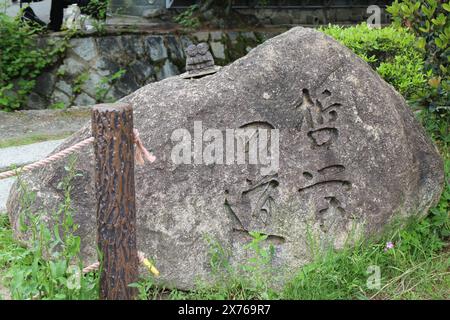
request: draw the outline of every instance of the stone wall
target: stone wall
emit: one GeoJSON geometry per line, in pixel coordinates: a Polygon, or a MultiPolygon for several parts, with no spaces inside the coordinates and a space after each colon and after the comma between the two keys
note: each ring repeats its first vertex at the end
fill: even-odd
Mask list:
{"type": "MultiPolygon", "coordinates": [[[[367,6],[349,7],[321,8],[317,7],[296,9],[283,8],[239,9],[238,11],[243,14],[251,15],[255,15],[260,22],[265,25],[326,25],[330,23],[335,24],[352,24],[364,22],[371,16],[371,13],[367,13],[367,6]]],[[[384,8],[385,7],[380,7],[380,23],[384,24],[389,22],[389,18],[384,8]]]]}
{"type": "MultiPolygon", "coordinates": [[[[371,14],[367,13],[367,8],[371,5],[378,5],[381,10],[381,23],[387,23],[389,19],[385,10],[386,5],[389,5],[392,1],[383,0],[373,1],[360,1],[343,0],[339,1],[324,2],[304,1],[267,1],[267,6],[253,6],[258,1],[234,1],[234,10],[242,14],[254,16],[264,25],[294,25],[298,24],[307,25],[326,24],[330,23],[337,24],[351,24],[366,21],[371,14]]],[[[135,0],[132,2],[125,0],[111,0],[110,5],[110,9],[111,13],[146,17],[153,18],[159,16],[174,16],[185,10],[197,1],[174,1],[170,9],[166,10],[166,0],[135,0]]]]}
{"type": "Polygon", "coordinates": [[[241,31],[218,31],[198,32],[187,35],[161,34],[112,34],[101,36],[90,36],[70,39],[70,46],[65,56],[58,64],[47,70],[37,79],[36,86],[27,103],[26,109],[42,109],[52,107],[63,107],[89,105],[101,102],[112,102],[128,94],[149,83],[185,72],[185,57],[184,48],[191,43],[208,42],[217,65],[224,65],[243,56],[255,46],[284,30],[273,30],[263,32],[241,31]]]}

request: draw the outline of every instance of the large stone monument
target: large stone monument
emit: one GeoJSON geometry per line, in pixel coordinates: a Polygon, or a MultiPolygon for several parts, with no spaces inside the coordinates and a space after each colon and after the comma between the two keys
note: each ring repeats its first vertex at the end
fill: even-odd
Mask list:
{"type": "MultiPolygon", "coordinates": [[[[443,182],[443,163],[435,148],[401,96],[363,61],[342,45],[318,31],[298,27],[267,41],[243,57],[212,75],[196,79],[169,78],[146,86],[121,100],[134,106],[135,125],[147,148],[152,150],[157,159],[153,164],[136,168],[138,248],[154,260],[161,274],[160,280],[179,288],[192,288],[197,278],[207,278],[210,273],[207,237],[215,239],[229,252],[232,264],[244,260],[249,252],[242,248],[250,240],[249,231],[257,231],[268,235],[267,242],[275,247],[273,265],[292,272],[311,260],[309,238],[314,237],[319,243],[340,248],[349,237],[379,233],[396,218],[415,216],[423,217],[440,196],[443,182]],[[246,129],[250,136],[236,136],[237,129],[246,129]],[[263,150],[255,157],[255,152],[261,145],[263,150]],[[257,147],[251,144],[252,139],[259,141],[257,147]],[[268,144],[260,143],[265,136],[268,144]]],[[[96,220],[92,149],[87,148],[78,155],[77,171],[83,175],[75,178],[72,200],[86,264],[96,260],[96,220]]],[[[64,194],[57,186],[64,173],[64,160],[49,167],[24,175],[23,179],[38,194],[33,209],[45,208],[49,212],[61,202],[64,194]]],[[[19,194],[16,186],[9,195],[8,212],[18,237],[19,194]]],[[[91,135],[89,123],[67,140],[61,148],[65,148],[91,135]]]]}

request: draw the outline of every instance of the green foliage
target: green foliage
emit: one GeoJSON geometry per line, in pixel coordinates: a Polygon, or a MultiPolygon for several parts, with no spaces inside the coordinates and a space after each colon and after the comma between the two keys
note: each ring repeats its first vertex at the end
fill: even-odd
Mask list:
{"type": "MultiPolygon", "coordinates": [[[[35,194],[29,191],[27,186],[19,176],[18,181],[21,194],[20,232],[26,237],[27,246],[21,246],[10,241],[0,241],[11,246],[0,254],[0,267],[7,268],[5,279],[6,283],[10,289],[13,299],[90,299],[97,298],[97,278],[95,274],[82,275],[82,262],[80,256],[80,237],[75,235],[78,226],[74,222],[72,216],[71,202],[72,182],[79,175],[75,169],[76,158],[71,157],[65,169],[67,173],[57,187],[64,193],[64,200],[56,211],[51,214],[50,219],[54,226],[50,228],[50,223],[43,218],[45,212],[32,212],[30,208],[35,199],[35,194]]],[[[5,234],[2,229],[1,235],[5,234]]]]}
{"type": "Polygon", "coordinates": [[[89,15],[94,18],[98,20],[105,20],[106,18],[108,5],[110,0],[90,0],[87,6],[81,8],[82,13],[85,14],[89,15]]]}
{"type": "Polygon", "coordinates": [[[269,265],[273,258],[274,252],[274,247],[271,243],[267,248],[263,248],[263,241],[267,240],[268,236],[258,232],[248,232],[252,238],[251,242],[244,246],[244,249],[252,251],[255,254],[249,258],[247,264],[243,265],[243,269],[248,272],[261,274],[265,271],[264,269],[269,265]]]}
{"type": "Polygon", "coordinates": [[[66,107],[65,103],[61,101],[59,102],[57,102],[51,105],[50,105],[49,109],[65,109],[66,107]]]}
{"type": "Polygon", "coordinates": [[[4,110],[9,111],[21,108],[35,84],[35,80],[45,68],[51,65],[65,52],[67,45],[67,39],[56,41],[50,41],[45,45],[38,45],[38,33],[43,30],[27,24],[21,23],[19,19],[10,17],[3,13],[0,13],[0,110],[4,110]]]}
{"type": "Polygon", "coordinates": [[[370,29],[366,23],[351,27],[329,26],[320,30],[337,40],[349,48],[372,66],[385,80],[391,84],[408,100],[413,100],[417,92],[427,89],[427,76],[424,70],[424,54],[417,49],[415,45],[415,36],[408,32],[406,29],[392,26],[378,29],[370,29]]]}
{"type": "Polygon", "coordinates": [[[418,49],[425,53],[426,58],[424,68],[425,72],[428,77],[428,86],[419,95],[418,103],[429,107],[432,111],[443,106],[449,106],[450,102],[449,96],[450,86],[450,81],[449,77],[450,71],[450,51],[449,47],[450,41],[450,20],[449,16],[450,8],[448,1],[432,0],[397,0],[386,10],[392,15],[395,25],[400,26],[404,26],[414,34],[417,38],[416,42],[418,49]]]}
{"type": "Polygon", "coordinates": [[[196,4],[189,7],[189,8],[182,12],[174,18],[174,21],[182,26],[187,29],[195,29],[199,28],[201,24],[200,21],[198,17],[194,16],[194,13],[198,10],[199,6],[196,4]]]}
{"type": "Polygon", "coordinates": [[[55,140],[62,139],[67,137],[72,133],[68,132],[55,134],[43,133],[31,133],[31,134],[19,137],[8,138],[4,138],[0,139],[0,149],[10,147],[24,145],[41,142],[51,140],[55,140]]]}
{"type": "Polygon", "coordinates": [[[296,276],[287,284],[281,296],[284,299],[415,299],[419,298],[426,299],[434,298],[441,299],[448,298],[447,288],[450,283],[450,278],[447,270],[450,265],[448,254],[438,254],[445,244],[434,232],[438,226],[433,224],[428,219],[421,222],[411,223],[407,229],[401,228],[392,235],[385,237],[386,241],[392,242],[393,248],[388,250],[384,242],[377,242],[361,243],[351,248],[346,248],[338,252],[329,251],[318,256],[315,262],[300,269],[296,276]],[[380,272],[380,280],[379,285],[367,286],[373,271],[376,267],[380,272]]]}
{"type": "Polygon", "coordinates": [[[114,101],[110,101],[106,98],[112,87],[126,72],[126,70],[122,69],[121,69],[115,73],[111,76],[103,77],[100,82],[96,87],[95,90],[95,94],[97,102],[112,102],[114,101]]]}
{"type": "Polygon", "coordinates": [[[229,261],[231,254],[230,250],[225,249],[221,244],[209,236],[206,236],[206,240],[208,244],[209,248],[210,264],[211,269],[214,274],[218,274],[224,270],[228,272],[232,269],[231,268],[229,261]]]}
{"type": "MultiPolygon", "coordinates": [[[[242,300],[265,299],[397,299],[450,299],[448,291],[450,283],[450,254],[442,251],[447,244],[443,235],[449,231],[448,207],[438,207],[438,212],[433,211],[429,218],[421,221],[411,220],[406,227],[393,226],[383,238],[356,242],[338,251],[314,249],[314,261],[300,269],[283,287],[276,289],[276,278],[277,272],[270,266],[272,250],[269,245],[262,249],[266,236],[252,232],[253,240],[244,247],[252,251],[253,256],[235,269],[228,264],[218,264],[225,269],[213,268],[215,276],[213,283],[199,282],[194,290],[187,292],[157,286],[152,278],[145,278],[132,286],[139,288],[139,299],[205,299],[214,300],[231,299],[242,300]],[[375,269],[379,269],[379,282],[374,284],[371,279],[375,269]],[[392,243],[392,248],[387,247],[387,243],[392,243]]],[[[229,259],[228,253],[216,243],[209,241],[212,252],[210,265],[217,266],[217,262],[229,259]]],[[[443,198],[440,205],[445,206],[443,198]]]]}
{"type": "Polygon", "coordinates": [[[276,291],[269,285],[276,279],[274,270],[271,265],[274,252],[274,247],[270,244],[266,243],[267,236],[258,232],[249,232],[252,240],[242,248],[248,251],[249,258],[241,264],[233,267],[230,261],[231,253],[231,248],[225,248],[219,243],[207,235],[206,240],[209,246],[209,252],[210,262],[213,278],[213,282],[198,281],[195,290],[187,292],[179,291],[175,289],[166,289],[155,284],[155,279],[151,277],[146,277],[131,286],[138,287],[140,299],[172,299],[176,300],[195,299],[211,299],[215,300],[232,299],[271,299],[276,298],[276,291]]]}
{"type": "MultiPolygon", "coordinates": [[[[266,244],[267,236],[258,232],[248,232],[252,240],[242,248],[248,251],[248,259],[234,268],[229,261],[231,255],[230,250],[222,247],[217,241],[207,238],[210,248],[210,263],[214,278],[214,283],[198,282],[196,289],[190,292],[181,292],[176,290],[172,290],[167,293],[168,297],[172,299],[212,299],[216,300],[229,299],[272,299],[276,297],[276,291],[270,286],[276,278],[275,271],[272,266],[272,261],[274,253],[274,249],[273,244],[266,244]]],[[[155,297],[155,292],[158,292],[158,287],[150,287],[150,291],[155,297]]]]}
{"type": "Polygon", "coordinates": [[[86,71],[78,75],[74,80],[72,89],[75,94],[77,94],[81,93],[82,89],[82,87],[89,78],[89,72],[86,71]]]}
{"type": "Polygon", "coordinates": [[[444,160],[444,168],[445,176],[444,189],[439,202],[435,207],[430,209],[430,214],[429,219],[431,219],[432,224],[440,227],[435,231],[443,238],[450,238],[450,232],[450,163],[450,112],[435,112],[426,109],[421,111],[419,117],[429,134],[435,142],[444,160]]]}

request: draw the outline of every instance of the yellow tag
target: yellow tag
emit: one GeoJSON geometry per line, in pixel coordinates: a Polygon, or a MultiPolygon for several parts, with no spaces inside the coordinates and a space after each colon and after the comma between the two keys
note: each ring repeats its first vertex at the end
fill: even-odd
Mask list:
{"type": "Polygon", "coordinates": [[[144,259],[143,262],[143,264],[147,267],[150,272],[156,276],[159,276],[159,272],[156,268],[148,259],[144,259]]]}

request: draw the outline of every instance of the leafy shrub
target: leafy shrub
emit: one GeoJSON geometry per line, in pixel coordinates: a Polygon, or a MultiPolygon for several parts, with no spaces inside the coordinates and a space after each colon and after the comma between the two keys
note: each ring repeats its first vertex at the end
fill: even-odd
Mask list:
{"type": "Polygon", "coordinates": [[[95,89],[95,93],[96,101],[100,103],[107,102],[114,102],[114,99],[108,99],[107,96],[110,91],[112,87],[126,72],[127,71],[123,69],[119,69],[117,72],[109,76],[103,77],[100,82],[96,87],[95,89]]]}
{"type": "Polygon", "coordinates": [[[189,7],[189,8],[182,12],[174,18],[174,21],[178,23],[182,26],[187,29],[195,29],[199,28],[201,24],[199,18],[193,15],[198,10],[199,6],[197,5],[193,5],[189,7]]]}
{"type": "Polygon", "coordinates": [[[0,110],[4,110],[9,111],[21,108],[26,101],[28,95],[35,86],[35,80],[45,68],[55,63],[58,57],[64,53],[68,42],[63,40],[55,41],[49,41],[43,45],[39,45],[38,33],[42,30],[41,29],[21,23],[19,19],[10,17],[3,13],[0,13],[0,110]]]}
{"type": "Polygon", "coordinates": [[[81,7],[81,12],[84,14],[90,15],[92,17],[99,20],[105,20],[106,18],[107,10],[109,2],[109,0],[90,0],[86,7],[81,7]]]}
{"type": "Polygon", "coordinates": [[[427,77],[424,71],[424,54],[415,47],[415,36],[403,28],[393,26],[377,29],[370,28],[365,24],[350,27],[330,26],[320,29],[325,33],[349,48],[373,67],[385,80],[391,84],[408,100],[412,100],[417,92],[422,90],[427,87],[427,77]]]}
{"type": "Polygon", "coordinates": [[[445,0],[396,0],[387,10],[392,16],[395,25],[405,27],[413,34],[417,37],[416,43],[419,50],[425,53],[426,58],[424,68],[425,72],[428,77],[428,86],[418,94],[418,102],[434,110],[441,106],[447,106],[447,113],[450,102],[449,99],[450,83],[449,76],[450,51],[449,47],[450,39],[450,20],[449,16],[450,8],[450,4],[445,0]]]}
{"type": "Polygon", "coordinates": [[[30,205],[35,201],[35,193],[29,191],[28,186],[21,180],[20,175],[18,180],[21,193],[20,231],[27,235],[27,246],[18,244],[12,241],[12,233],[5,220],[0,227],[0,249],[0,269],[6,267],[7,271],[4,277],[14,299],[98,299],[98,277],[94,274],[82,275],[82,263],[80,255],[80,248],[81,238],[75,234],[79,226],[73,222],[71,203],[72,181],[78,174],[75,169],[76,157],[70,157],[65,168],[66,174],[57,187],[63,191],[64,199],[58,209],[49,216],[54,225],[51,229],[43,217],[43,212],[31,212],[30,205]]]}

